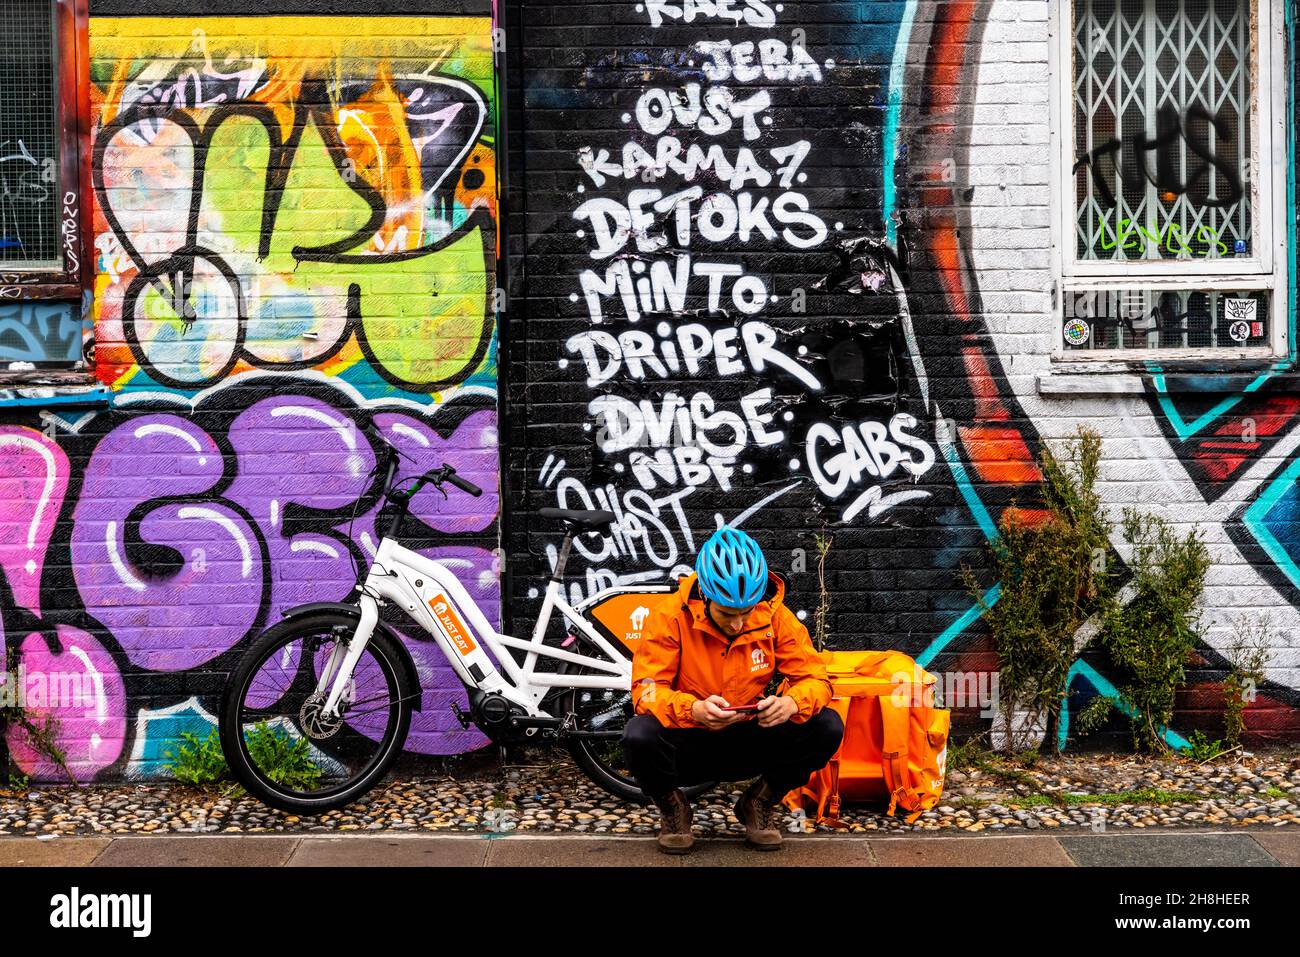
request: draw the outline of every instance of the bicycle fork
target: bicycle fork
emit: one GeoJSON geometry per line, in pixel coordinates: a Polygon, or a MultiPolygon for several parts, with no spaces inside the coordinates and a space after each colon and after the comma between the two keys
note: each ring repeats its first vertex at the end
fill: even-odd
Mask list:
{"type": "Polygon", "coordinates": [[[316,688],[316,695],[329,686],[329,692],[321,711],[322,718],[333,719],[338,717],[338,706],[352,674],[372,635],[378,620],[378,607],[376,601],[368,596],[362,596],[358,604],[360,611],[360,620],[350,640],[336,642],[326,662],[316,688]]]}

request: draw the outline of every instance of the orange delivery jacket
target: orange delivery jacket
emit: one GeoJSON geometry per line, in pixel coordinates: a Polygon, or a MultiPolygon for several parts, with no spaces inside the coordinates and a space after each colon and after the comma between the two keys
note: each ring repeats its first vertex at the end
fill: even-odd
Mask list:
{"type": "Polygon", "coordinates": [[[710,620],[694,573],[680,580],[679,588],[652,609],[634,653],[632,665],[632,697],[635,713],[654,715],[664,727],[704,728],[690,713],[694,702],[718,693],[732,705],[757,704],[775,672],[789,679],[785,694],[797,703],[798,712],[788,720],[798,724],[808,720],[832,700],[832,688],[825,666],[803,624],[783,602],[785,583],[778,575],[769,571],[769,584],[764,599],[754,607],[742,632],[731,640],[710,620]]]}

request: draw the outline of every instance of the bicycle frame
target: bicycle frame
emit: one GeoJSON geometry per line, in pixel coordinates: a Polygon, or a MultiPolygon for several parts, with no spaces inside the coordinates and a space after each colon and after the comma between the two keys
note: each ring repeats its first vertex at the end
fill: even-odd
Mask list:
{"type": "Polygon", "coordinates": [[[355,667],[374,631],[380,610],[375,595],[395,603],[429,633],[453,669],[468,687],[501,695],[533,717],[546,716],[538,705],[550,689],[557,687],[631,690],[631,663],[575,609],[563,598],[561,580],[570,540],[567,536],[530,639],[526,641],[495,631],[457,577],[442,564],[406,548],[388,536],[383,538],[365,579],[360,600],[361,619],[350,641],[336,644],[321,673],[316,692],[330,688],[322,712],[327,717],[337,717],[337,709],[355,667]],[[590,657],[543,644],[550,619],[557,609],[575,630],[601,650],[608,658],[590,657]],[[535,670],[539,658],[552,658],[605,672],[609,675],[563,675],[535,670]],[[527,653],[521,667],[508,649],[519,649],[527,653]]]}

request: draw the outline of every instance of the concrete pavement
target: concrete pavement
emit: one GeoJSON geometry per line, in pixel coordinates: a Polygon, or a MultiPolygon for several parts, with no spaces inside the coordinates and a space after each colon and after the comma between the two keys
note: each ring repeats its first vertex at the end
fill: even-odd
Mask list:
{"type": "Polygon", "coordinates": [[[0,838],[0,867],[27,866],[155,867],[160,866],[432,866],[485,867],[590,865],[643,867],[726,866],[800,867],[805,866],[970,866],[993,867],[1040,866],[1079,867],[1102,866],[1300,866],[1300,828],[1246,831],[1193,830],[1158,833],[1095,833],[1064,835],[1001,835],[876,837],[788,835],[783,850],[768,854],[747,848],[738,838],[703,839],[691,855],[671,856],[659,853],[652,837],[513,834],[487,836],[363,835],[331,836],[228,835],[24,838],[0,838]]]}

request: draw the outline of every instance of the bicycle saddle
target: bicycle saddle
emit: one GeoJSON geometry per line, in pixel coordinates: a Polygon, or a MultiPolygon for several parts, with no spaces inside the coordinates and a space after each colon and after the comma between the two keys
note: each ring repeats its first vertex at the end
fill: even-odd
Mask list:
{"type": "Polygon", "coordinates": [[[543,507],[536,513],[542,518],[562,521],[571,528],[589,530],[606,529],[617,518],[612,512],[605,510],[587,510],[565,509],[554,507],[543,507]]]}

